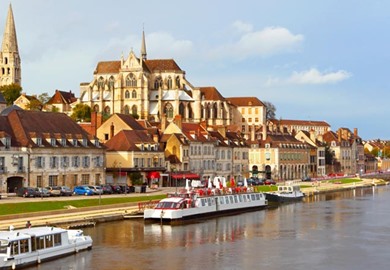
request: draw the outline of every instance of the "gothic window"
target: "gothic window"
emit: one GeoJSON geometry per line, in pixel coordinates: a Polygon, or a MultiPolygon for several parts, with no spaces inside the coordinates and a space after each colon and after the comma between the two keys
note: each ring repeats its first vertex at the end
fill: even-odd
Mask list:
{"type": "Polygon", "coordinates": [[[178,75],[176,78],[176,86],[179,90],[181,87],[180,82],[181,84],[180,79],[180,78],[178,75]]]}
{"type": "Polygon", "coordinates": [[[130,110],[128,105],[127,104],[124,108],[124,114],[130,114],[130,110]]]}
{"type": "Polygon", "coordinates": [[[137,98],[137,94],[136,90],[133,90],[132,93],[132,97],[133,99],[137,98]]]}
{"type": "Polygon", "coordinates": [[[191,119],[194,117],[193,114],[193,112],[190,104],[187,105],[188,114],[188,118],[191,119]]]}
{"type": "Polygon", "coordinates": [[[185,107],[182,102],[181,104],[180,102],[179,109],[179,113],[184,119],[185,117],[185,107]]]}
{"type": "Polygon", "coordinates": [[[216,119],[218,118],[218,112],[217,105],[215,102],[213,105],[213,111],[212,109],[213,114],[213,118],[216,119]]]}
{"type": "Polygon", "coordinates": [[[132,115],[137,115],[137,107],[138,106],[134,105],[132,107],[132,115]]]}
{"type": "Polygon", "coordinates": [[[135,75],[132,73],[130,73],[126,78],[126,86],[129,87],[136,87],[137,85],[137,83],[135,75]]]}
{"type": "Polygon", "coordinates": [[[5,70],[6,69],[2,68],[2,75],[6,74],[5,73],[5,70]]]}
{"type": "Polygon", "coordinates": [[[172,89],[172,79],[170,75],[168,78],[167,85],[168,85],[168,89],[172,89]]]}
{"type": "Polygon", "coordinates": [[[207,104],[206,107],[206,118],[209,119],[211,118],[211,109],[209,104],[207,104]]]}
{"type": "Polygon", "coordinates": [[[5,64],[8,64],[8,58],[6,56],[4,59],[5,64]]]}
{"type": "Polygon", "coordinates": [[[163,82],[161,78],[162,77],[157,77],[154,83],[154,87],[156,91],[157,90],[160,88],[162,88],[163,84],[163,82]]]}
{"type": "Polygon", "coordinates": [[[112,75],[109,79],[108,86],[109,90],[114,90],[114,87],[115,81],[113,76],[112,75]]]}
{"type": "Polygon", "coordinates": [[[107,105],[104,110],[104,113],[108,115],[111,114],[110,109],[109,105],[108,107],[107,105]]]}
{"type": "Polygon", "coordinates": [[[224,106],[225,105],[221,104],[221,109],[220,109],[221,111],[220,115],[222,119],[226,119],[226,112],[224,108],[224,106]]]}
{"type": "Polygon", "coordinates": [[[173,107],[169,102],[164,108],[164,112],[168,118],[173,118],[173,107]]]}
{"type": "Polygon", "coordinates": [[[130,93],[127,89],[125,93],[125,98],[128,99],[130,98],[130,93]]]}
{"type": "Polygon", "coordinates": [[[93,110],[95,112],[99,112],[99,106],[98,105],[94,105],[93,110]]]}
{"type": "Polygon", "coordinates": [[[104,78],[103,77],[99,77],[98,82],[97,81],[98,88],[99,90],[103,90],[104,88],[104,78]]]}

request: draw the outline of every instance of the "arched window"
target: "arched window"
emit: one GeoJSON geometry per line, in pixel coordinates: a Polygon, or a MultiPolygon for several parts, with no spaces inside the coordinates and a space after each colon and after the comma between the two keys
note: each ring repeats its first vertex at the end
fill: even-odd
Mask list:
{"type": "Polygon", "coordinates": [[[108,86],[109,90],[114,90],[114,88],[115,80],[113,76],[112,75],[109,79],[108,86]]]}
{"type": "Polygon", "coordinates": [[[8,58],[6,56],[4,59],[5,64],[8,64],[8,58]]]}
{"type": "Polygon", "coordinates": [[[215,102],[213,105],[213,111],[212,109],[213,115],[212,117],[215,119],[219,118],[218,117],[218,112],[217,105],[215,102]]]}
{"type": "Polygon", "coordinates": [[[172,80],[171,76],[169,76],[167,82],[168,89],[172,89],[172,80]]]}
{"type": "Polygon", "coordinates": [[[161,77],[157,77],[154,83],[154,86],[155,90],[159,90],[157,89],[162,88],[163,83],[161,77]]]}
{"type": "Polygon", "coordinates": [[[94,105],[93,110],[95,112],[99,112],[99,106],[98,105],[94,105]]]}
{"type": "Polygon", "coordinates": [[[133,90],[132,93],[132,98],[135,98],[133,99],[137,98],[137,94],[136,90],[133,90]]]}
{"type": "Polygon", "coordinates": [[[125,98],[128,99],[130,98],[130,93],[127,89],[125,92],[125,98]]]}
{"type": "Polygon", "coordinates": [[[137,115],[137,110],[138,112],[137,107],[136,105],[133,105],[131,111],[132,109],[132,115],[137,115]]]}
{"type": "Polygon", "coordinates": [[[206,107],[206,118],[209,119],[211,118],[211,109],[209,104],[207,104],[206,107]]]}
{"type": "Polygon", "coordinates": [[[185,107],[182,102],[181,104],[180,102],[179,109],[179,113],[184,119],[185,115],[185,107]]]}
{"type": "Polygon", "coordinates": [[[97,84],[98,86],[98,90],[104,90],[104,78],[103,77],[99,77],[97,84]]]}
{"type": "Polygon", "coordinates": [[[130,110],[128,105],[127,104],[124,108],[124,114],[130,114],[130,110]]]}
{"type": "Polygon", "coordinates": [[[178,75],[176,78],[176,86],[179,90],[181,87],[181,86],[180,83],[181,85],[180,78],[178,75]]]}
{"type": "Polygon", "coordinates": [[[136,87],[137,85],[137,81],[135,75],[132,73],[130,73],[126,78],[126,87],[136,87]]]}
{"type": "Polygon", "coordinates": [[[104,110],[104,113],[108,115],[112,114],[111,113],[110,107],[108,106],[106,106],[104,110]]]}
{"type": "Polygon", "coordinates": [[[164,108],[164,112],[168,118],[173,118],[173,107],[169,102],[164,108]]]}
{"type": "Polygon", "coordinates": [[[193,112],[190,104],[187,105],[188,114],[188,118],[191,119],[194,117],[193,114],[193,112]]]}

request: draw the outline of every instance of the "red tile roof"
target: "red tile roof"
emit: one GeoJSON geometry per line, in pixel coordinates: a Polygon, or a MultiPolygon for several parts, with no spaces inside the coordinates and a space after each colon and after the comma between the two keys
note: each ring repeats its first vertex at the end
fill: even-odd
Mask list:
{"type": "Polygon", "coordinates": [[[242,107],[245,106],[266,106],[256,97],[227,97],[229,98],[225,98],[229,101],[234,105],[242,107]]]}

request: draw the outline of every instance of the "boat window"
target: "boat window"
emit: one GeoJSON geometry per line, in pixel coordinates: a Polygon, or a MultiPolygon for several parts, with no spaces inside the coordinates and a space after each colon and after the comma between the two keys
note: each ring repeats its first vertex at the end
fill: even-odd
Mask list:
{"type": "Polygon", "coordinates": [[[206,203],[205,204],[206,200],[204,199],[201,200],[201,205],[204,207],[206,203]]]}
{"type": "Polygon", "coordinates": [[[41,236],[37,238],[36,245],[36,249],[38,250],[43,249],[45,248],[44,243],[44,236],[41,236]]]}
{"type": "Polygon", "coordinates": [[[8,241],[6,240],[0,240],[0,254],[6,254],[7,252],[8,241]]]}
{"type": "Polygon", "coordinates": [[[46,235],[45,238],[45,244],[46,248],[54,246],[53,245],[53,239],[52,235],[46,235]]]}
{"type": "Polygon", "coordinates": [[[229,196],[230,200],[230,203],[234,204],[232,203],[234,203],[233,200],[233,196],[229,196]]]}
{"type": "Polygon", "coordinates": [[[35,236],[31,236],[31,251],[35,251],[36,249],[36,240],[35,236]]]}
{"type": "Polygon", "coordinates": [[[250,195],[248,193],[247,196],[248,201],[252,201],[250,199],[250,195]]]}
{"type": "Polygon", "coordinates": [[[29,252],[29,250],[28,239],[21,239],[19,245],[20,243],[20,253],[25,253],[29,252]]]}
{"type": "Polygon", "coordinates": [[[256,200],[260,200],[260,194],[256,194],[256,200]]]}
{"type": "Polygon", "coordinates": [[[235,203],[238,203],[238,200],[237,195],[234,195],[234,199],[235,203]]]}
{"type": "Polygon", "coordinates": [[[224,198],[222,197],[219,198],[220,204],[224,204],[224,198]]]}
{"type": "Polygon", "coordinates": [[[11,249],[11,256],[13,256],[19,254],[19,248],[18,241],[13,241],[10,243],[11,249]]]}
{"type": "Polygon", "coordinates": [[[212,204],[211,198],[208,198],[208,206],[211,206],[212,204]]]}
{"type": "Polygon", "coordinates": [[[239,202],[242,202],[242,195],[238,195],[239,202]]]}
{"type": "Polygon", "coordinates": [[[59,234],[55,234],[53,235],[54,239],[54,246],[61,246],[61,234],[57,233],[59,234]]]}
{"type": "Polygon", "coordinates": [[[255,194],[251,194],[251,198],[253,202],[255,199],[255,194]]]}
{"type": "Polygon", "coordinates": [[[225,200],[226,204],[229,204],[229,200],[228,197],[225,197],[225,200]]]}
{"type": "Polygon", "coordinates": [[[247,202],[247,196],[245,195],[243,195],[243,201],[246,202],[247,202]]]}

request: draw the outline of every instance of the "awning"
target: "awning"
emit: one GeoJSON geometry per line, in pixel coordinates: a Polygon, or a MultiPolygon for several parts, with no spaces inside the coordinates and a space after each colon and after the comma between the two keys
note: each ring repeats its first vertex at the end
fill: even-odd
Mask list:
{"type": "Polygon", "coordinates": [[[160,177],[160,173],[156,171],[152,172],[149,172],[147,176],[147,178],[154,179],[159,179],[160,177]]]}
{"type": "Polygon", "coordinates": [[[189,180],[196,179],[200,179],[200,176],[198,174],[192,173],[172,173],[171,176],[174,179],[191,179],[189,180]]]}

